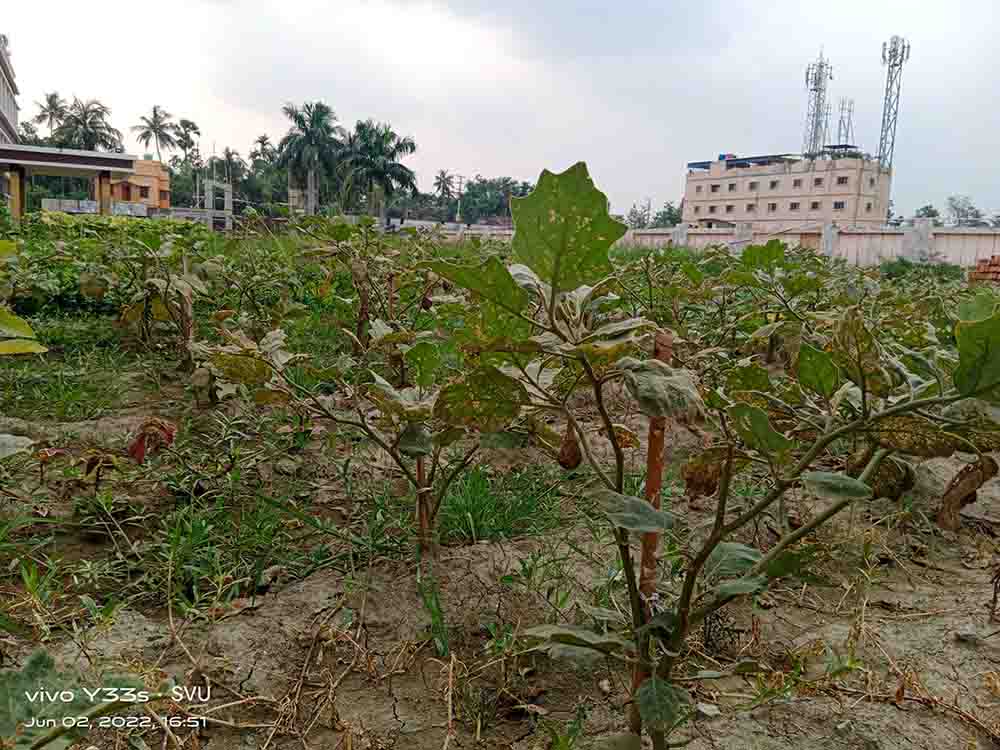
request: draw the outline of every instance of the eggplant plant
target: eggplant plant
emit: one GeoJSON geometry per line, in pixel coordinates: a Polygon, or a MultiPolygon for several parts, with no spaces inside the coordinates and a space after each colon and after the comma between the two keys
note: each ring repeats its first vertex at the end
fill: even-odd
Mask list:
{"type": "MultiPolygon", "coordinates": [[[[648,732],[656,749],[682,744],[670,739],[691,715],[689,693],[678,683],[687,636],[708,617],[737,599],[758,595],[778,579],[799,574],[810,558],[800,542],[843,510],[871,498],[899,474],[899,458],[962,454],[973,457],[954,490],[964,498],[997,470],[986,453],[1000,436],[987,402],[1000,398],[1000,315],[994,306],[977,306],[975,320],[959,320],[952,332],[958,348],[949,356],[945,341],[926,342],[922,351],[874,333],[879,319],[877,292],[864,286],[846,290],[843,309],[812,310],[825,268],[823,262],[774,244],[747,248],[740,258],[715,254],[713,273],[727,300],[717,311],[716,358],[688,354],[697,371],[644,355],[654,324],[642,316],[624,317],[612,291],[619,287],[607,251],[626,229],[608,215],[607,201],[581,162],[560,175],[544,171],[533,194],[511,202],[515,226],[511,266],[494,257],[477,267],[432,262],[433,271],[471,293],[477,320],[462,333],[462,347],[523,385],[512,405],[523,414],[544,413],[563,421],[598,480],[597,498],[614,528],[632,619],[627,632],[595,632],[568,625],[544,625],[526,632],[553,656],[609,655],[632,664],[634,677],[627,736],[615,738],[616,747],[640,747],[641,732],[648,732]],[[675,515],[625,491],[624,431],[613,418],[606,387],[620,378],[646,417],[690,422],[709,417],[718,436],[717,444],[692,458],[685,473],[715,498],[714,518],[707,538],[690,544],[677,587],[669,579],[642,586],[639,578],[656,578],[655,541],[675,524],[675,515]],[[733,351],[754,338],[739,338],[740,327],[770,313],[776,317],[757,338],[779,335],[789,351],[784,371],[773,374],[763,367],[776,348],[734,359],[733,351]],[[792,531],[782,503],[793,487],[822,499],[825,509],[792,531]],[[779,505],[779,536],[766,551],[742,544],[740,532],[779,505]],[[741,471],[765,486],[762,498],[738,506],[731,489],[741,471]],[[643,559],[637,576],[632,537],[643,537],[643,559]],[[599,428],[586,428],[581,407],[597,411],[599,428]],[[582,388],[592,396],[586,408],[569,397],[582,388]],[[610,443],[611,460],[604,460],[597,441],[610,443]]],[[[663,463],[650,455],[647,488],[658,486],[663,463]]]]}
{"type": "Polygon", "coordinates": [[[16,261],[17,247],[13,240],[0,240],[0,355],[33,354],[48,351],[37,339],[35,332],[29,323],[11,311],[6,302],[13,290],[8,281],[8,274],[6,267],[16,261]]]}

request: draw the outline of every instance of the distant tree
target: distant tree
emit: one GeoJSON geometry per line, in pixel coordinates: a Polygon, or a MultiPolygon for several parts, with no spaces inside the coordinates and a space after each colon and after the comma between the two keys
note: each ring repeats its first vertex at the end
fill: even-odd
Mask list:
{"type": "Polygon", "coordinates": [[[305,102],[301,107],[288,103],[281,109],[292,124],[288,132],[279,143],[277,164],[288,171],[300,187],[304,181],[307,188],[307,213],[314,214],[317,207],[314,203],[314,197],[318,192],[319,183],[324,175],[334,177],[343,143],[344,130],[337,123],[337,118],[333,110],[321,101],[305,102]]]}
{"type": "Polygon", "coordinates": [[[650,226],[653,228],[662,228],[674,226],[680,223],[682,219],[680,210],[675,206],[673,202],[667,201],[662,208],[653,217],[650,226]]]}
{"type": "Polygon", "coordinates": [[[39,135],[37,127],[29,121],[23,121],[19,124],[18,133],[18,140],[22,145],[39,146],[44,146],[48,141],[39,135]]]}
{"type": "Polygon", "coordinates": [[[109,121],[111,110],[97,99],[81,100],[75,97],[61,123],[56,129],[52,138],[54,142],[63,147],[95,151],[101,149],[112,152],[119,152],[123,150],[122,133],[111,125],[109,121]]]}
{"type": "Polygon", "coordinates": [[[43,102],[35,102],[39,109],[38,113],[33,119],[34,123],[40,125],[45,124],[48,126],[50,137],[66,116],[70,107],[65,100],[55,91],[44,94],[43,102]]]}
{"type": "Polygon", "coordinates": [[[982,211],[975,207],[970,198],[965,195],[952,195],[947,198],[947,214],[958,226],[969,225],[981,221],[983,216],[982,211]]]}
{"type": "Polygon", "coordinates": [[[155,104],[150,115],[141,117],[140,124],[132,127],[132,131],[136,133],[138,141],[148,148],[151,139],[155,144],[156,152],[158,161],[162,161],[161,152],[161,146],[166,149],[178,148],[175,137],[176,127],[172,120],[171,114],[155,104]]]}
{"type": "Polygon", "coordinates": [[[397,190],[417,191],[415,176],[412,170],[401,163],[403,158],[415,152],[416,145],[413,139],[407,136],[399,136],[388,123],[378,123],[373,120],[358,121],[348,147],[343,154],[345,167],[354,179],[365,188],[367,195],[366,207],[373,214],[375,206],[379,203],[379,215],[385,220],[388,202],[397,190]],[[376,190],[382,193],[387,200],[376,200],[376,190]]]}
{"type": "Polygon", "coordinates": [[[649,227],[652,219],[651,201],[648,197],[645,201],[638,204],[633,204],[626,217],[626,224],[632,229],[641,229],[649,227]]]}
{"type": "Polygon", "coordinates": [[[196,123],[189,119],[181,118],[173,128],[176,147],[182,151],[184,161],[187,162],[191,153],[196,149],[196,142],[193,136],[200,136],[201,132],[199,127],[196,123]]]}
{"type": "Polygon", "coordinates": [[[434,191],[441,201],[448,201],[453,197],[454,185],[454,176],[450,174],[447,170],[440,170],[435,177],[434,182],[434,191]]]}
{"type": "Polygon", "coordinates": [[[213,157],[208,164],[213,177],[219,172],[225,181],[235,185],[245,177],[247,167],[246,163],[238,152],[226,146],[222,152],[221,156],[217,158],[213,157]]]}
{"type": "Polygon", "coordinates": [[[917,218],[928,218],[935,219],[940,217],[940,213],[932,204],[928,204],[918,209],[917,210],[914,215],[917,218]]]}
{"type": "Polygon", "coordinates": [[[254,147],[250,153],[251,162],[261,161],[268,165],[273,164],[276,157],[276,152],[268,134],[263,134],[254,139],[254,147]]]}

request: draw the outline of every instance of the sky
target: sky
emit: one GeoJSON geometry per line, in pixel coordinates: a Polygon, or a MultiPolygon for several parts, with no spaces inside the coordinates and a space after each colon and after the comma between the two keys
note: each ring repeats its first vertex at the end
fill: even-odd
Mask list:
{"type": "Polygon", "coordinates": [[[904,70],[892,192],[897,211],[906,215],[928,202],[941,208],[949,194],[967,194],[986,213],[1000,212],[1000,187],[991,158],[1000,132],[1000,87],[994,71],[1000,18],[989,0],[953,0],[948,4],[887,0],[848,0],[818,5],[797,0],[669,2],[657,0],[174,0],[166,6],[121,0],[50,0],[42,4],[4,2],[0,32],[9,35],[24,120],[34,115],[45,91],[100,100],[111,107],[113,124],[125,133],[129,153],[145,153],[128,129],[156,104],[200,124],[203,155],[231,146],[246,157],[256,136],[267,132],[276,142],[288,128],[280,109],[284,103],[320,99],[331,106],[346,126],[371,116],[414,138],[419,149],[408,161],[426,191],[440,168],[469,177],[479,174],[534,181],[543,168],[559,171],[582,159],[617,213],[649,197],[655,206],[681,199],[687,162],[715,158],[721,151],[747,155],[799,151],[805,122],[804,69],[821,49],[834,65],[830,93],[834,111],[841,95],[855,99],[855,140],[865,151],[877,152],[885,74],[881,61],[881,43],[896,33],[911,41],[912,55],[904,70]]]}

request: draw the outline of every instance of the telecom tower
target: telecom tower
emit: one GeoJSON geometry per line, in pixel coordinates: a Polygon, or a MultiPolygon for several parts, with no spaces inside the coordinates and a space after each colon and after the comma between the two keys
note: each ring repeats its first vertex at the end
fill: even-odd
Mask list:
{"type": "Polygon", "coordinates": [[[807,66],[805,77],[806,88],[809,93],[805,129],[802,148],[802,153],[810,158],[814,158],[822,151],[825,144],[830,111],[827,99],[827,82],[832,79],[832,66],[829,61],[825,60],[821,51],[817,60],[807,66]]]}
{"type": "Polygon", "coordinates": [[[837,136],[837,145],[853,145],[855,136],[853,126],[854,99],[842,97],[839,103],[839,116],[837,136]]]}
{"type": "Polygon", "coordinates": [[[878,156],[880,167],[891,169],[892,165],[896,131],[898,119],[902,69],[910,54],[910,43],[902,37],[894,35],[888,42],[882,45],[882,62],[887,68],[886,81],[878,156]]]}

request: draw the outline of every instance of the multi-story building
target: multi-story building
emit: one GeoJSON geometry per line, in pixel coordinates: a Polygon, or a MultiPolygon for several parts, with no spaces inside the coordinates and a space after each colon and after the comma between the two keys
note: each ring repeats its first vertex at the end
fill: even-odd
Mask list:
{"type": "Polygon", "coordinates": [[[143,159],[134,161],[134,172],[119,180],[112,179],[111,184],[112,200],[129,203],[142,203],[152,209],[167,209],[171,208],[170,177],[168,169],[160,162],[152,159],[151,155],[146,155],[143,159]]]}
{"type": "Polygon", "coordinates": [[[688,166],[682,216],[684,222],[705,227],[750,224],[755,228],[773,231],[832,223],[841,226],[881,226],[886,222],[890,192],[891,172],[876,161],[854,150],[829,152],[825,157],[811,160],[794,155],[774,155],[747,157],[723,154],[715,161],[691,162],[688,166]]]}
{"type": "Polygon", "coordinates": [[[16,99],[19,93],[16,83],[10,56],[7,37],[0,33],[0,143],[17,143],[18,107],[16,99]]]}

